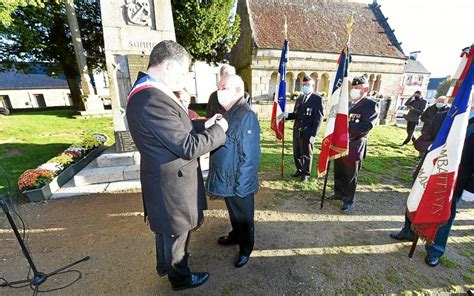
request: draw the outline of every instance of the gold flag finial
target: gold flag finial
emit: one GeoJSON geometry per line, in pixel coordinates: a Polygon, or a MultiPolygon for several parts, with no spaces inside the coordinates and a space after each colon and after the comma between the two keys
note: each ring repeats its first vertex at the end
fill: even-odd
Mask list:
{"type": "Polygon", "coordinates": [[[285,19],[284,28],[284,34],[286,40],[287,38],[287,29],[288,27],[287,22],[287,18],[285,14],[284,19],[285,19]]]}
{"type": "Polygon", "coordinates": [[[351,39],[351,35],[353,30],[354,19],[352,14],[351,14],[348,19],[346,25],[346,30],[348,37],[347,44],[349,44],[351,39]]]}

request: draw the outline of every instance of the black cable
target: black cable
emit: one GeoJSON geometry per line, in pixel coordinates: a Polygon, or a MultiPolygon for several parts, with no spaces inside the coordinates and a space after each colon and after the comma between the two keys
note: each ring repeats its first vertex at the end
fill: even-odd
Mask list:
{"type": "MultiPolygon", "coordinates": [[[[70,286],[78,281],[82,278],[82,273],[78,270],[65,270],[67,271],[63,271],[51,276],[52,277],[56,276],[57,275],[68,273],[77,273],[77,277],[75,280],[64,286],[59,287],[45,290],[38,290],[39,293],[49,292],[56,291],[66,288],[70,286]]],[[[35,288],[36,287],[30,284],[29,284],[32,289],[34,290],[35,288]]]]}
{"type": "MultiPolygon", "coordinates": [[[[60,272],[51,276],[52,277],[62,274],[69,273],[77,273],[78,275],[76,279],[66,285],[46,290],[39,290],[39,287],[31,284],[31,281],[34,278],[30,278],[32,268],[30,266],[26,277],[30,282],[28,283],[17,286],[12,284],[4,278],[0,277],[1,282],[0,287],[8,287],[16,289],[25,287],[29,286],[33,291],[33,295],[39,293],[56,291],[67,288],[78,281],[82,278],[82,273],[77,270],[68,270],[60,272]]],[[[4,176],[7,183],[7,194],[5,199],[4,199],[7,205],[18,218],[21,222],[22,234],[22,238],[24,242],[26,248],[28,252],[30,251],[27,244],[26,229],[26,225],[25,221],[19,213],[15,206],[12,198],[13,192],[9,176],[5,169],[0,165],[0,170],[4,176]]]]}

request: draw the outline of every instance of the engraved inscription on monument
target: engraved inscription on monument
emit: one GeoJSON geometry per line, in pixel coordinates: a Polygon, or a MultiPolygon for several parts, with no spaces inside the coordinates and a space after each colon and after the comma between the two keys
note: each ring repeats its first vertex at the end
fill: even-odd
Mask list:
{"type": "Polygon", "coordinates": [[[117,131],[115,132],[116,144],[116,150],[122,152],[132,152],[137,150],[130,133],[129,131],[117,131]]]}
{"type": "Polygon", "coordinates": [[[133,81],[137,78],[139,70],[140,71],[145,72],[147,69],[148,64],[149,56],[145,55],[127,55],[129,68],[130,77],[133,81]]]}

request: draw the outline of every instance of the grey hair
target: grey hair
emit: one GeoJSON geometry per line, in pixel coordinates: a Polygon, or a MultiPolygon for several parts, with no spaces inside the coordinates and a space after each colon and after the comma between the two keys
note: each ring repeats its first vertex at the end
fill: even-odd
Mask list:
{"type": "Polygon", "coordinates": [[[236,71],[234,67],[230,65],[226,64],[224,64],[220,69],[220,71],[219,72],[221,77],[228,75],[235,75],[236,73],[236,71]]]}
{"type": "Polygon", "coordinates": [[[244,83],[242,79],[239,75],[231,74],[230,75],[226,75],[222,77],[227,79],[227,84],[229,88],[239,88],[242,92],[246,91],[244,89],[244,83]]]}

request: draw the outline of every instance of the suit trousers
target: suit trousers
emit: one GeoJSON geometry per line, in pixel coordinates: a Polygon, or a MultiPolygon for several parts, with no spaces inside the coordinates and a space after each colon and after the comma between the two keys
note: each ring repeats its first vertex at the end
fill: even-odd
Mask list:
{"type": "Polygon", "coordinates": [[[337,197],[342,200],[344,204],[352,204],[353,202],[357,184],[358,173],[360,169],[361,161],[356,161],[350,160],[348,156],[339,158],[334,161],[334,192],[337,197]]]}
{"type": "Polygon", "coordinates": [[[309,138],[304,138],[300,131],[293,131],[293,152],[294,160],[297,171],[298,171],[307,176],[309,176],[311,172],[313,156],[313,145],[309,143],[309,138]]]}
{"type": "MultiPolygon", "coordinates": [[[[425,245],[425,249],[428,255],[434,257],[441,257],[445,252],[448,239],[451,228],[456,215],[457,204],[461,198],[460,196],[453,196],[451,207],[451,214],[449,220],[443,225],[439,227],[437,231],[432,245],[425,245]]],[[[405,235],[410,236],[414,236],[415,234],[411,228],[411,222],[406,214],[404,226],[401,231],[405,235]]]]}
{"type": "Polygon", "coordinates": [[[237,197],[237,196],[225,198],[226,205],[228,210],[232,228],[231,232],[229,234],[229,238],[239,243],[239,254],[249,256],[253,250],[254,242],[254,195],[253,193],[243,198],[237,197]]]}
{"type": "Polygon", "coordinates": [[[403,143],[404,145],[409,143],[413,138],[414,140],[414,136],[413,136],[415,129],[418,124],[418,122],[407,121],[407,136],[403,143]]]}
{"type": "Polygon", "coordinates": [[[188,259],[189,255],[188,250],[188,245],[190,236],[190,232],[187,232],[181,235],[173,235],[173,236],[157,233],[155,233],[157,264],[156,268],[158,273],[162,274],[167,272],[169,281],[174,285],[183,285],[189,283],[191,280],[191,272],[188,266],[188,259]]]}

